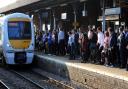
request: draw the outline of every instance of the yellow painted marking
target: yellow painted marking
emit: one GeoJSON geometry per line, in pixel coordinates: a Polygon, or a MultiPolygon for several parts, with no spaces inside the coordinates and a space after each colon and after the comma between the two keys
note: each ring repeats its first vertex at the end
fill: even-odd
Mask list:
{"type": "Polygon", "coordinates": [[[7,21],[23,21],[30,22],[30,19],[26,18],[11,18],[7,21]]]}
{"type": "Polygon", "coordinates": [[[29,47],[31,40],[9,40],[12,47],[16,49],[25,49],[29,47]]]}

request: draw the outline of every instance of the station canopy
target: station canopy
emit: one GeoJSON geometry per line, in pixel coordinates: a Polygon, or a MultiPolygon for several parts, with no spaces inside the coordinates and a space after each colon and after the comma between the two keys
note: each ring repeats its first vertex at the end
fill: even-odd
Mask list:
{"type": "Polygon", "coordinates": [[[42,9],[53,6],[53,7],[61,4],[69,3],[77,1],[84,1],[82,0],[0,0],[0,14],[3,13],[1,14],[5,13],[4,14],[8,13],[19,12],[30,12],[36,10],[42,9]]]}
{"type": "Polygon", "coordinates": [[[41,0],[0,0],[0,13],[6,12],[20,7],[26,6],[26,5],[34,3],[39,1],[41,0]]]}

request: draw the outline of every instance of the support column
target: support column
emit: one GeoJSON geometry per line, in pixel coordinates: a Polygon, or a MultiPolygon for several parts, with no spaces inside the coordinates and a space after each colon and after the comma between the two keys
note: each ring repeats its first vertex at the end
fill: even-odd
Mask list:
{"type": "Polygon", "coordinates": [[[53,27],[55,31],[56,29],[56,20],[55,11],[53,11],[53,27]]]}
{"type": "Polygon", "coordinates": [[[39,30],[41,33],[42,29],[42,14],[40,13],[38,13],[39,21],[39,30]]]}
{"type": "Polygon", "coordinates": [[[75,3],[73,3],[74,16],[74,21],[73,26],[74,24],[74,29],[77,29],[77,23],[78,25],[77,20],[77,13],[78,13],[77,9],[77,5],[78,5],[76,1],[75,3]]]}
{"type": "Polygon", "coordinates": [[[74,12],[74,29],[77,29],[76,22],[77,24],[77,17],[75,9],[74,12]]]}
{"type": "Polygon", "coordinates": [[[102,29],[105,33],[105,27],[106,23],[105,18],[105,0],[103,0],[103,4],[102,17],[103,20],[102,25],[102,29]]]}

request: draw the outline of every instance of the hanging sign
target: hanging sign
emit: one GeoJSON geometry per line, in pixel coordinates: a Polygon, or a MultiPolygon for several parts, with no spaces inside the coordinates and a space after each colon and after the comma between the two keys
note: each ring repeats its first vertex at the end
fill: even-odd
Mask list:
{"type": "Polygon", "coordinates": [[[61,15],[61,19],[65,20],[66,18],[67,20],[67,13],[62,13],[61,15]]]}

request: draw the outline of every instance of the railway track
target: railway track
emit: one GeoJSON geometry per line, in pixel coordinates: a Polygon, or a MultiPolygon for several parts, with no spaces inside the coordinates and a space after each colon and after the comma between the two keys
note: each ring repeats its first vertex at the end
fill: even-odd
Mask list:
{"type": "MultiPolygon", "coordinates": [[[[36,89],[75,89],[73,88],[72,87],[57,80],[52,78],[49,76],[50,77],[40,74],[40,73],[35,71],[31,69],[24,69],[20,68],[20,70],[16,68],[17,69],[13,68],[7,67],[6,68],[2,68],[2,70],[8,72],[8,74],[10,73],[17,77],[18,78],[26,82],[28,87],[31,86],[31,85],[36,87],[36,89]]],[[[12,83],[14,84],[14,89],[15,89],[15,87],[18,87],[17,84],[18,83],[12,83]]],[[[12,89],[10,88],[0,88],[1,89],[12,89]]],[[[12,87],[12,85],[13,84],[8,84],[11,85],[10,87],[12,87]]],[[[19,86],[19,89],[21,87],[22,89],[22,86],[19,86]]],[[[9,80],[10,82],[9,78],[7,81],[9,80]]],[[[15,80],[16,79],[12,80],[15,81],[15,80]]],[[[28,88],[23,88],[26,89],[28,88]]]]}
{"type": "Polygon", "coordinates": [[[38,72],[35,72],[33,69],[32,71],[38,75],[42,76],[43,77],[47,77],[48,79],[47,83],[48,82],[50,84],[51,84],[55,85],[61,89],[74,89],[74,88],[59,81],[50,77],[46,76],[43,75],[38,72]]]}
{"type": "Polygon", "coordinates": [[[4,82],[0,81],[0,89],[10,89],[4,82]]]}
{"type": "Polygon", "coordinates": [[[23,71],[9,70],[10,71],[17,75],[18,76],[28,81],[36,86],[40,89],[75,89],[67,85],[56,80],[49,77],[47,77],[43,75],[41,75],[41,74],[36,72],[32,70],[27,71],[23,71]]]}
{"type": "MultiPolygon", "coordinates": [[[[49,78],[48,82],[50,83],[48,84],[53,84],[59,87],[61,88],[59,89],[76,89],[66,84],[65,83],[53,78],[47,76],[49,76],[49,74],[47,75],[48,74],[45,75],[40,73],[40,72],[33,69],[32,71],[39,75],[44,76],[48,78],[49,78]]],[[[41,72],[43,72],[42,70],[41,72]]],[[[37,68],[37,70],[38,70],[38,69],[37,68]]],[[[39,70],[40,70],[40,69],[39,68],[39,70]]]]}
{"type": "Polygon", "coordinates": [[[40,89],[47,89],[45,88],[39,84],[27,77],[18,72],[14,70],[9,70],[14,73],[20,77],[28,81],[40,89]]]}

